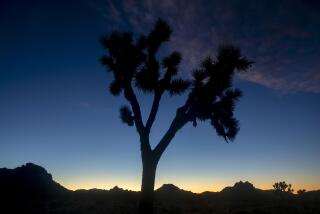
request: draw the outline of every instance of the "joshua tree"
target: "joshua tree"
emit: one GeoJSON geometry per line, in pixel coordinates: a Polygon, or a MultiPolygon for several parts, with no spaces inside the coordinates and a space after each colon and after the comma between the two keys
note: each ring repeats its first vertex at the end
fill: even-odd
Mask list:
{"type": "Polygon", "coordinates": [[[301,195],[305,193],[307,191],[304,189],[299,189],[297,192],[298,195],[301,195]]]}
{"type": "Polygon", "coordinates": [[[230,46],[220,47],[216,59],[208,58],[203,61],[199,68],[193,72],[192,80],[185,80],[178,77],[178,66],[181,60],[181,55],[176,51],[165,57],[160,61],[157,56],[157,52],[162,44],[170,39],[171,29],[166,22],[159,19],[149,34],[133,39],[132,33],[124,32],[114,32],[102,38],[101,42],[107,54],[101,58],[101,62],[113,73],[114,79],[110,86],[110,92],[114,95],[123,94],[129,104],[120,108],[120,116],[123,122],[130,126],[135,126],[139,136],[143,171],[142,175],[141,196],[139,207],[140,213],[153,213],[154,187],[157,164],[162,155],[178,131],[190,121],[196,128],[198,121],[209,121],[219,136],[223,137],[228,142],[234,139],[239,129],[238,123],[233,114],[236,101],[241,97],[241,91],[232,87],[232,81],[236,71],[246,71],[253,63],[241,55],[240,49],[230,46]],[[189,89],[189,93],[184,104],[176,110],[176,113],[168,129],[156,146],[152,148],[149,141],[150,132],[156,117],[161,99],[164,93],[168,92],[171,96],[180,95],[189,89]],[[154,97],[149,116],[144,124],[142,117],[139,103],[135,93],[135,89],[139,89],[146,93],[151,93],[154,97]]]}
{"type": "Polygon", "coordinates": [[[276,182],[273,186],[276,192],[282,192],[293,193],[294,189],[292,189],[292,185],[290,184],[288,184],[284,181],[280,181],[282,182],[276,182]]]}

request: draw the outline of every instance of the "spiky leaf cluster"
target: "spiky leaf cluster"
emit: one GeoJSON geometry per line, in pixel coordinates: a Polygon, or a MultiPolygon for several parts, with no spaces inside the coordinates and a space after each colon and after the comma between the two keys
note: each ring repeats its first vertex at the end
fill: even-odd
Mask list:
{"type": "Polygon", "coordinates": [[[170,38],[172,31],[168,24],[160,19],[156,23],[153,29],[146,38],[146,49],[147,57],[145,63],[141,67],[141,69],[136,72],[135,78],[136,82],[136,86],[140,89],[145,92],[153,92],[158,87],[158,83],[160,76],[160,64],[156,58],[156,54],[162,43],[168,41],[170,38]]]}
{"type": "Polygon", "coordinates": [[[176,78],[178,79],[174,79],[168,84],[167,89],[168,90],[170,95],[172,96],[175,95],[179,95],[183,93],[189,88],[190,82],[186,80],[180,79],[182,78],[176,78]]]}
{"type": "Polygon", "coordinates": [[[110,36],[106,36],[101,39],[102,46],[107,50],[108,54],[101,58],[101,63],[107,67],[108,71],[112,71],[114,75],[114,80],[110,86],[110,91],[113,95],[117,95],[126,87],[131,84],[132,79],[135,73],[137,68],[146,60],[146,54],[142,51],[146,46],[145,38],[142,37],[136,42],[133,41],[132,34],[125,32],[126,33],[113,32],[110,36]]]}
{"type": "Polygon", "coordinates": [[[133,115],[131,109],[127,106],[122,106],[120,109],[120,117],[123,123],[127,124],[129,126],[133,126],[134,122],[133,115]]]}
{"type": "Polygon", "coordinates": [[[114,95],[119,95],[123,89],[131,85],[132,81],[134,81],[136,87],[145,92],[152,93],[156,91],[156,90],[162,92],[167,91],[172,95],[178,95],[185,91],[189,87],[189,82],[181,79],[174,79],[172,78],[178,74],[178,66],[181,60],[181,54],[175,51],[163,59],[161,64],[157,59],[156,55],[162,43],[169,41],[172,31],[168,24],[160,19],[159,19],[150,33],[146,36],[142,36],[135,42],[131,33],[124,33],[114,32],[110,35],[102,38],[101,42],[103,46],[107,51],[107,54],[101,58],[101,63],[107,67],[108,71],[112,71],[114,75],[114,81],[109,85],[110,92],[114,95]]]}
{"type": "Polygon", "coordinates": [[[148,50],[151,55],[156,53],[163,42],[168,41],[169,41],[172,31],[169,25],[164,21],[160,19],[159,18],[154,27],[154,28],[149,34],[147,40],[148,38],[148,50]]]}
{"type": "Polygon", "coordinates": [[[208,58],[203,61],[200,68],[193,73],[193,88],[189,96],[189,107],[188,112],[192,117],[193,124],[196,125],[198,120],[203,121],[209,120],[219,136],[224,137],[227,141],[234,139],[239,129],[238,121],[234,118],[234,111],[235,103],[241,96],[241,91],[237,89],[232,89],[232,82],[235,71],[244,71],[248,69],[252,63],[252,62],[241,56],[241,53],[239,49],[232,46],[224,46],[219,49],[219,52],[216,60],[208,58]]]}

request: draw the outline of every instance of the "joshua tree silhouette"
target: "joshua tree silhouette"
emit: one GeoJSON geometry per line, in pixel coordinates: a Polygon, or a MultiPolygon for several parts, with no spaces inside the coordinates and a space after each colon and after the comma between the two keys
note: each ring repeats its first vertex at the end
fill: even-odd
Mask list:
{"type": "Polygon", "coordinates": [[[123,93],[130,106],[124,106],[119,109],[122,121],[130,126],[135,126],[140,138],[140,146],[143,170],[142,174],[141,197],[139,207],[140,213],[153,213],[154,187],[157,164],[162,155],[178,131],[190,121],[195,128],[198,121],[209,121],[218,135],[223,137],[227,141],[233,141],[239,129],[238,123],[233,114],[236,101],[241,97],[241,90],[232,88],[232,81],[236,71],[246,71],[253,62],[242,56],[240,50],[232,46],[225,46],[221,47],[215,60],[209,57],[203,61],[199,68],[193,72],[192,80],[185,80],[177,77],[179,64],[181,60],[180,53],[174,52],[162,59],[161,64],[156,56],[157,51],[164,42],[169,41],[172,30],[165,21],[159,19],[150,33],[146,36],[140,36],[137,40],[133,39],[132,33],[126,32],[114,32],[101,39],[102,46],[107,50],[107,54],[101,58],[101,63],[106,66],[108,71],[112,71],[114,79],[110,86],[110,91],[114,96],[123,93]],[[149,135],[157,114],[162,95],[166,92],[173,96],[180,95],[190,88],[189,94],[183,106],[177,108],[176,113],[168,129],[156,146],[151,149],[149,135]],[[143,122],[139,103],[133,88],[137,88],[147,93],[152,93],[154,97],[150,112],[146,122],[143,122]]]}
{"type": "Polygon", "coordinates": [[[273,186],[274,190],[277,192],[282,192],[293,193],[294,191],[294,189],[293,189],[291,184],[288,184],[284,181],[279,181],[281,182],[276,182],[273,186]]]}

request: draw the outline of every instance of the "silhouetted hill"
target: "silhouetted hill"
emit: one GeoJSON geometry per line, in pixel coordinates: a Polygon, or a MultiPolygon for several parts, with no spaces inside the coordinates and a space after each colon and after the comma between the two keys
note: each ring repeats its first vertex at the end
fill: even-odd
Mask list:
{"type": "Polygon", "coordinates": [[[163,184],[161,187],[156,190],[156,193],[161,194],[193,194],[192,192],[181,189],[178,187],[172,184],[163,184]]]}
{"type": "MultiPolygon", "coordinates": [[[[0,213],[9,214],[20,213],[29,214],[94,214],[117,213],[136,213],[137,206],[140,192],[125,190],[116,186],[109,190],[96,189],[71,191],[66,189],[52,179],[52,176],[44,168],[28,162],[26,165],[12,169],[0,168],[0,213]]],[[[268,190],[266,191],[255,188],[252,183],[239,181],[234,186],[225,188],[220,192],[205,192],[200,194],[196,194],[182,189],[172,184],[165,184],[156,190],[156,209],[158,214],[167,213],[201,213],[234,214],[245,213],[249,214],[258,213],[269,213],[316,214],[320,213],[320,191],[314,191],[306,192],[300,195],[284,194],[277,194],[276,192],[268,190]]]]}
{"type": "Polygon", "coordinates": [[[244,182],[240,181],[240,182],[235,183],[233,187],[226,187],[220,192],[225,193],[252,193],[256,191],[256,188],[249,182],[248,181],[244,182]]]}
{"type": "Polygon", "coordinates": [[[226,197],[234,197],[239,198],[237,197],[241,196],[241,199],[245,198],[249,196],[253,196],[256,197],[260,195],[263,191],[259,189],[256,189],[251,183],[247,181],[245,182],[240,181],[236,183],[231,187],[226,187],[222,190],[219,192],[209,192],[209,191],[201,193],[202,196],[221,197],[225,198],[226,197]]]}
{"type": "Polygon", "coordinates": [[[68,197],[68,192],[71,192],[66,189],[59,184],[52,180],[52,176],[44,168],[39,166],[32,163],[28,163],[20,167],[14,169],[0,168],[0,198],[1,204],[0,213],[9,214],[19,213],[30,214],[44,213],[47,209],[46,204],[47,201],[59,198],[60,197],[68,197]]]}
{"type": "Polygon", "coordinates": [[[28,163],[20,167],[14,169],[0,168],[0,185],[1,193],[13,197],[19,197],[26,196],[29,198],[43,198],[52,197],[61,194],[65,193],[67,190],[59,184],[52,180],[52,175],[47,172],[44,168],[39,166],[32,163],[28,163]]]}
{"type": "Polygon", "coordinates": [[[240,181],[236,183],[231,187],[226,187],[220,192],[220,196],[226,198],[231,199],[235,199],[239,201],[248,200],[256,202],[259,200],[266,200],[271,197],[272,199],[273,195],[269,193],[271,192],[261,190],[254,187],[251,183],[247,181],[245,182],[240,181]]]}
{"type": "Polygon", "coordinates": [[[169,200],[172,202],[177,203],[177,201],[186,200],[191,198],[195,196],[195,194],[189,191],[186,191],[172,184],[164,184],[154,192],[156,192],[156,198],[161,201],[165,200],[169,200]]]}

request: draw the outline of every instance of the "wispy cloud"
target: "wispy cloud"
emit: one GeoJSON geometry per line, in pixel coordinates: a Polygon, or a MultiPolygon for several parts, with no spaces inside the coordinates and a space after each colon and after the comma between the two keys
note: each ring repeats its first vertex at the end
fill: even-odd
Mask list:
{"type": "Polygon", "coordinates": [[[253,70],[252,72],[239,75],[239,78],[243,80],[249,81],[263,85],[269,88],[275,89],[285,93],[306,92],[316,93],[320,93],[320,70],[315,71],[307,72],[300,74],[301,75],[288,73],[287,76],[275,76],[271,73],[269,74],[265,71],[253,70]]]}

